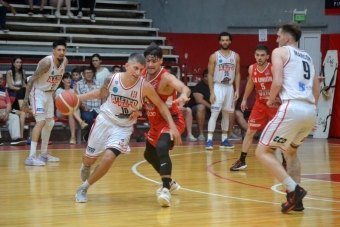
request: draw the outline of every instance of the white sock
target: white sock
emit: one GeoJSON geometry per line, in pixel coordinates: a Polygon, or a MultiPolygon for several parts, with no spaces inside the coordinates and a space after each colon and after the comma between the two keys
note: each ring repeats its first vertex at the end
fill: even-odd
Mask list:
{"type": "Polygon", "coordinates": [[[228,134],[222,134],[222,142],[226,139],[228,138],[228,134]]]}
{"type": "Polygon", "coordinates": [[[207,137],[207,141],[210,140],[212,140],[213,136],[213,134],[209,134],[208,132],[207,137]]]}
{"type": "Polygon", "coordinates": [[[29,157],[32,157],[36,155],[36,152],[37,142],[35,142],[31,141],[30,150],[29,157]]]}
{"type": "Polygon", "coordinates": [[[286,188],[288,191],[289,192],[290,192],[294,191],[297,184],[291,177],[287,177],[282,183],[286,188]]]}
{"type": "Polygon", "coordinates": [[[89,185],[88,180],[87,180],[84,182],[83,183],[81,186],[86,189],[88,189],[90,187],[90,183],[89,185]]]}

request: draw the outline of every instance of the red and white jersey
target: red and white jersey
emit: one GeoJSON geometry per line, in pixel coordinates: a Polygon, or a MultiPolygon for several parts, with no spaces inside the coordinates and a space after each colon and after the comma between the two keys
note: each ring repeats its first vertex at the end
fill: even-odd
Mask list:
{"type": "Polygon", "coordinates": [[[315,103],[315,99],[312,92],[313,82],[315,74],[315,71],[312,59],[309,54],[302,50],[295,48],[291,46],[285,46],[289,52],[289,56],[287,61],[284,65],[283,72],[283,81],[282,88],[280,92],[280,96],[281,100],[301,100],[306,101],[310,103],[315,103]]]}
{"type": "Polygon", "coordinates": [[[43,91],[47,91],[56,90],[58,87],[62,79],[65,69],[67,60],[65,56],[63,60],[63,61],[59,67],[59,68],[56,67],[53,60],[53,56],[51,55],[47,56],[39,62],[38,66],[38,68],[41,61],[47,58],[50,61],[51,65],[49,70],[45,73],[37,80],[33,83],[33,88],[35,88],[43,91]]]}
{"type": "Polygon", "coordinates": [[[266,104],[269,98],[270,91],[273,79],[273,76],[271,70],[272,64],[268,63],[264,70],[260,71],[257,66],[259,66],[255,63],[252,68],[251,80],[252,80],[255,86],[256,92],[256,101],[261,103],[265,103],[266,104]]]}
{"type": "Polygon", "coordinates": [[[135,84],[129,87],[126,87],[122,84],[121,77],[124,73],[115,73],[112,77],[108,87],[109,94],[106,102],[101,105],[100,110],[100,114],[104,116],[106,119],[119,126],[131,126],[136,123],[137,120],[135,119],[130,120],[129,118],[132,113],[141,109],[143,105],[142,96],[143,98],[142,90],[143,84],[145,80],[143,78],[139,77],[135,84]]]}
{"type": "Polygon", "coordinates": [[[235,52],[231,51],[230,52],[229,56],[225,56],[219,51],[215,51],[216,57],[216,64],[214,70],[214,74],[213,79],[214,83],[226,84],[227,85],[229,84],[233,84],[235,78],[236,66],[236,56],[235,52]]]}
{"type": "MultiPolygon", "coordinates": [[[[159,94],[158,91],[159,81],[160,83],[161,78],[164,73],[168,72],[166,69],[162,68],[156,77],[149,81],[150,83],[154,88],[163,102],[167,105],[171,114],[180,113],[180,110],[178,104],[173,104],[172,101],[176,99],[176,94],[178,93],[174,90],[172,94],[168,95],[159,94]]],[[[158,124],[160,122],[165,121],[158,108],[147,97],[145,97],[144,102],[144,107],[147,113],[148,118],[151,126],[154,125],[158,124]]],[[[146,78],[147,74],[147,70],[145,68],[142,73],[142,78],[146,78]]]]}

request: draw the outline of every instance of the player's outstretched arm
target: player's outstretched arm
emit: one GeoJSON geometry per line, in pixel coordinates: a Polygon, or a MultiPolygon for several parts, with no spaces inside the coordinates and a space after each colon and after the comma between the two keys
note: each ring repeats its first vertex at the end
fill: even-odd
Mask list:
{"type": "Polygon", "coordinates": [[[51,66],[51,63],[49,59],[47,58],[43,58],[38,64],[38,66],[36,70],[27,83],[25,97],[22,104],[21,110],[26,113],[29,111],[29,107],[28,102],[29,95],[32,89],[34,82],[40,78],[44,73],[48,72],[51,66]]]}
{"type": "Polygon", "coordinates": [[[156,92],[155,90],[149,82],[145,81],[143,84],[143,89],[142,91],[144,96],[148,97],[151,101],[153,103],[156,105],[165,120],[166,120],[170,127],[170,131],[169,133],[172,141],[173,140],[174,141],[174,145],[180,145],[182,141],[181,140],[181,136],[173,120],[170,112],[168,108],[165,103],[161,100],[159,96],[156,92]]]}
{"type": "Polygon", "coordinates": [[[168,73],[164,74],[163,73],[162,79],[166,79],[167,81],[167,85],[171,87],[181,94],[177,99],[172,102],[174,103],[184,103],[189,101],[191,99],[187,97],[189,97],[191,92],[190,88],[189,88],[186,86],[179,80],[171,74],[168,73]]]}
{"type": "Polygon", "coordinates": [[[80,102],[82,102],[88,100],[98,99],[102,98],[107,97],[109,93],[108,89],[110,81],[111,81],[112,75],[110,75],[105,78],[103,86],[99,89],[96,89],[84,94],[79,94],[78,97],[80,102]]]}

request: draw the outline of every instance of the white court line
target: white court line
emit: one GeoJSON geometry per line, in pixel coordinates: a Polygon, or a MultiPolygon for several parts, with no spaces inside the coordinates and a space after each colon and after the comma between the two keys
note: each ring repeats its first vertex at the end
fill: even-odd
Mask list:
{"type": "MultiPolygon", "coordinates": [[[[250,199],[238,197],[224,195],[213,193],[206,192],[195,190],[190,189],[181,187],[180,190],[184,190],[196,193],[203,194],[211,196],[215,196],[225,198],[234,199],[238,200],[255,202],[260,203],[270,204],[281,205],[281,203],[271,202],[259,200],[250,199]]],[[[136,175],[144,179],[157,184],[160,184],[160,182],[156,181],[146,177],[138,172],[137,169],[137,167],[141,164],[146,162],[146,160],[144,160],[137,163],[132,166],[132,172],[136,175]]],[[[340,210],[327,209],[311,207],[304,207],[310,209],[327,211],[336,212],[340,212],[340,210]]],[[[202,153],[206,151],[201,151],[201,152],[181,153],[182,154],[169,155],[172,156],[178,156],[188,154],[202,153]]],[[[279,192],[279,193],[284,194],[284,193],[279,192]]],[[[277,184],[280,185],[282,184],[277,184]]]]}

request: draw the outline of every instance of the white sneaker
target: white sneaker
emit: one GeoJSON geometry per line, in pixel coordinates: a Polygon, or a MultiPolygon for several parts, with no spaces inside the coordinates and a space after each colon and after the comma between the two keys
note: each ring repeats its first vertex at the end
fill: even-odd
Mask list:
{"type": "MultiPolygon", "coordinates": [[[[180,189],[181,186],[175,181],[173,179],[170,184],[170,193],[172,193],[180,189]]],[[[162,191],[163,187],[163,183],[161,183],[161,185],[159,189],[157,189],[156,194],[160,194],[162,191]]]]}
{"type": "Polygon", "coordinates": [[[170,207],[170,203],[171,195],[168,189],[167,188],[163,188],[161,191],[160,195],[158,196],[158,200],[157,198],[159,204],[163,207],[170,207]]]}
{"type": "Polygon", "coordinates": [[[61,14],[60,11],[55,11],[55,17],[57,18],[61,18],[61,14]]]}
{"type": "Polygon", "coordinates": [[[51,153],[48,153],[44,154],[40,154],[38,157],[39,160],[45,162],[58,162],[60,161],[59,158],[52,156],[51,153]]]}
{"type": "Polygon", "coordinates": [[[74,18],[74,16],[72,12],[68,12],[66,15],[70,18],[74,18]]]}
{"type": "Polygon", "coordinates": [[[34,166],[45,166],[45,162],[42,161],[37,158],[38,157],[32,156],[34,157],[27,157],[25,161],[26,166],[27,165],[34,166]]]}
{"type": "Polygon", "coordinates": [[[197,139],[199,141],[205,141],[206,140],[204,136],[205,135],[199,135],[197,139]]]}
{"type": "Polygon", "coordinates": [[[87,192],[87,189],[83,188],[85,187],[80,186],[77,190],[76,195],[75,193],[76,202],[81,203],[86,203],[88,201],[86,196],[87,192]]]}
{"type": "Polygon", "coordinates": [[[192,142],[196,142],[197,141],[197,137],[196,139],[192,134],[191,136],[187,136],[186,141],[192,142]]]}
{"type": "Polygon", "coordinates": [[[95,15],[96,14],[92,14],[89,16],[92,23],[95,23],[96,22],[95,15]]]}
{"type": "Polygon", "coordinates": [[[82,18],[83,15],[81,11],[79,12],[78,12],[77,16],[78,18],[82,18]]]}
{"type": "Polygon", "coordinates": [[[84,182],[89,178],[91,171],[91,165],[90,167],[86,167],[83,163],[80,169],[80,175],[82,182],[84,182]]]}

